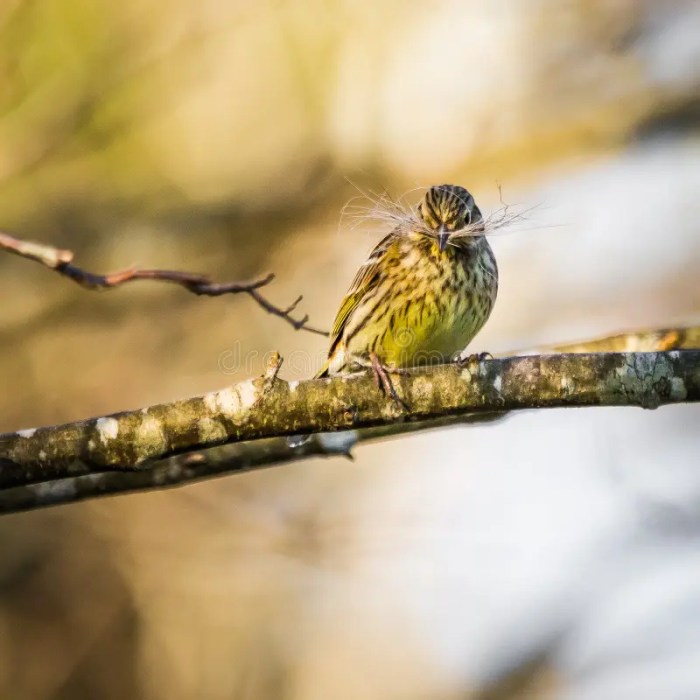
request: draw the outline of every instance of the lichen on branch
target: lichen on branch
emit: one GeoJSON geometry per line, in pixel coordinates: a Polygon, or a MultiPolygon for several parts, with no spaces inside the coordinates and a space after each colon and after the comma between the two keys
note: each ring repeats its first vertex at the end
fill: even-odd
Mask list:
{"type": "Polygon", "coordinates": [[[0,436],[0,489],[98,472],[146,470],[154,461],[227,443],[303,434],[363,429],[400,423],[430,421],[440,417],[541,408],[601,406],[639,406],[652,409],[665,404],[700,400],[700,350],[676,350],[664,352],[567,354],[523,356],[483,360],[462,366],[446,365],[417,370],[394,378],[397,390],[411,410],[407,412],[377,390],[368,374],[287,383],[277,375],[278,366],[273,364],[265,375],[201,396],[58,426],[25,430],[0,436]]]}

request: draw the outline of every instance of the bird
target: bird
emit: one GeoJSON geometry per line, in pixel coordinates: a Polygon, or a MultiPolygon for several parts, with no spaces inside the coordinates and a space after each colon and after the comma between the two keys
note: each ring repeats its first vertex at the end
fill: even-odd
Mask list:
{"type": "Polygon", "coordinates": [[[330,377],[354,372],[368,367],[373,370],[376,384],[397,398],[387,374],[404,372],[413,367],[450,362],[458,358],[486,322],[495,304],[498,288],[498,269],[495,257],[487,239],[483,217],[470,192],[462,186],[443,184],[429,187],[415,210],[408,211],[391,232],[379,242],[359,269],[337,312],[332,328],[326,360],[316,378],[330,377]]]}

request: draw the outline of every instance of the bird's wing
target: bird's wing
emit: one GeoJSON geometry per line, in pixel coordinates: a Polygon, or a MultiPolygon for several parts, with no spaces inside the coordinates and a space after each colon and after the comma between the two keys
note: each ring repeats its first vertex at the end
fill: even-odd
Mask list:
{"type": "Polygon", "coordinates": [[[335,319],[331,333],[331,342],[329,354],[333,351],[341,337],[346,324],[352,313],[358,306],[367,293],[376,288],[380,283],[382,278],[381,269],[382,262],[387,254],[391,252],[392,245],[397,240],[393,231],[385,237],[373,250],[367,260],[359,269],[353,281],[349,290],[343,299],[335,319]]]}

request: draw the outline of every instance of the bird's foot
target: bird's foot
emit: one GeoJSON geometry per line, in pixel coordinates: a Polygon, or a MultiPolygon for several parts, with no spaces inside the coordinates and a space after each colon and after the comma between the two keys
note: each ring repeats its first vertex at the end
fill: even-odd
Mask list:
{"type": "Polygon", "coordinates": [[[471,369],[475,368],[482,362],[488,360],[493,360],[494,358],[492,354],[488,352],[482,352],[478,353],[475,353],[464,356],[458,356],[454,361],[458,367],[471,369]]]}
{"type": "Polygon", "coordinates": [[[348,358],[349,365],[357,368],[361,368],[361,372],[371,370],[375,385],[384,395],[389,397],[404,410],[409,411],[407,403],[399,396],[390,375],[405,376],[411,373],[409,369],[392,366],[382,363],[377,354],[371,351],[368,355],[349,355],[348,358]]]}
{"type": "Polygon", "coordinates": [[[403,368],[390,367],[382,363],[379,359],[376,353],[370,353],[370,364],[373,374],[375,385],[387,396],[391,397],[403,410],[408,411],[409,407],[406,403],[398,394],[390,375],[407,375],[409,371],[403,368]]]}

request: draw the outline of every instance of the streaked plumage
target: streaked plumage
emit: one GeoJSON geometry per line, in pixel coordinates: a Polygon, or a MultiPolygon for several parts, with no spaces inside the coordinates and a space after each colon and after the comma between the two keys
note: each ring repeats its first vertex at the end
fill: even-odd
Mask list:
{"type": "Polygon", "coordinates": [[[486,322],[495,302],[498,285],[498,272],[494,256],[485,236],[482,215],[467,189],[451,185],[440,185],[429,188],[413,219],[407,218],[379,243],[359,270],[339,309],[333,326],[327,362],[317,376],[335,375],[366,366],[372,356],[387,368],[400,368],[450,361],[464,349],[486,322]]]}

